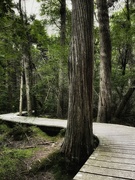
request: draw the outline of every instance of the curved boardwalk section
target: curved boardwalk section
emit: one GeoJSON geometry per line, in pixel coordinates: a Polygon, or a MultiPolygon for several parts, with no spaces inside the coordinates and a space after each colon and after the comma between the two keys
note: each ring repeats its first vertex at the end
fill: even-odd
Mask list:
{"type": "Polygon", "coordinates": [[[54,119],[45,118],[35,117],[19,116],[18,113],[10,113],[8,114],[2,114],[0,115],[0,119],[5,121],[14,122],[26,124],[41,126],[54,127],[62,128],[66,128],[67,126],[67,122],[66,120],[54,119]]]}
{"type": "Polygon", "coordinates": [[[94,123],[94,134],[98,136],[100,143],[98,147],[86,162],[84,166],[80,169],[79,173],[74,177],[74,180],[123,180],[127,179],[131,180],[135,179],[135,128],[120,125],[108,124],[104,124],[94,123]]]}
{"type": "MultiPolygon", "coordinates": [[[[89,158],[74,178],[74,180],[123,180],[127,179],[131,180],[135,179],[135,128],[119,125],[110,124],[94,123],[94,133],[99,139],[100,143],[99,145],[94,152],[89,158]]],[[[66,128],[67,124],[66,120],[51,119],[45,118],[29,117],[21,116],[17,116],[17,113],[12,113],[8,114],[0,115],[0,119],[8,121],[15,122],[30,124],[41,126],[53,127],[66,128]]]]}

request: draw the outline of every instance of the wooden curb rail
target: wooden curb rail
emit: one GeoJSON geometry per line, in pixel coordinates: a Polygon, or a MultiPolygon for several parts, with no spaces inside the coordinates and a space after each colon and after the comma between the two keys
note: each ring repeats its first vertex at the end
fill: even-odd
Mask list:
{"type": "MultiPolygon", "coordinates": [[[[135,128],[121,125],[107,124],[97,123],[93,123],[94,134],[99,138],[100,144],[79,171],[74,178],[74,180],[124,180],[126,179],[131,180],[135,180],[135,128]]],[[[28,117],[22,116],[18,116],[17,113],[9,113],[11,114],[6,114],[0,115],[0,119],[6,121],[24,123],[33,125],[44,126],[53,127],[66,128],[67,124],[67,120],[50,119],[46,118],[28,117]]]]}

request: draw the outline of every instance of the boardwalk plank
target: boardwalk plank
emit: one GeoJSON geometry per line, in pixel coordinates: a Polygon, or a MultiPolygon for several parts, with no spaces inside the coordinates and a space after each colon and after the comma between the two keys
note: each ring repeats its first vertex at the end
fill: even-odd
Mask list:
{"type": "Polygon", "coordinates": [[[135,154],[130,153],[130,154],[119,153],[111,152],[107,151],[109,152],[99,151],[97,149],[96,153],[102,155],[100,156],[114,157],[123,158],[130,159],[134,159],[135,161],[135,154]]]}
{"type": "Polygon", "coordinates": [[[102,161],[109,162],[122,163],[127,164],[131,164],[135,165],[135,159],[127,158],[114,157],[108,156],[101,156],[101,155],[97,153],[97,154],[94,155],[96,156],[91,156],[90,159],[94,159],[97,160],[95,159],[102,161]]]}
{"type": "Polygon", "coordinates": [[[107,176],[106,176],[95,174],[86,173],[82,172],[79,172],[74,178],[74,180],[126,180],[122,178],[113,177],[107,176]]]}
{"type": "Polygon", "coordinates": [[[123,149],[111,148],[111,149],[107,147],[99,147],[101,148],[97,150],[100,152],[104,152],[102,151],[107,152],[119,153],[124,154],[130,154],[135,155],[135,150],[128,150],[130,149],[126,150],[128,149],[123,149]]]}
{"type": "Polygon", "coordinates": [[[96,174],[101,175],[114,177],[117,178],[115,177],[120,178],[125,178],[133,180],[135,179],[135,172],[122,170],[116,169],[111,169],[107,168],[99,167],[98,168],[90,165],[86,165],[86,164],[81,168],[80,172],[82,172],[87,173],[85,172],[92,174],[96,174]]]}
{"type": "Polygon", "coordinates": [[[89,158],[87,162],[84,164],[89,165],[90,165],[94,166],[98,168],[98,167],[102,167],[112,169],[117,169],[122,170],[135,172],[135,165],[132,165],[132,163],[129,167],[127,164],[117,163],[107,162],[98,160],[94,160],[89,158]]]}

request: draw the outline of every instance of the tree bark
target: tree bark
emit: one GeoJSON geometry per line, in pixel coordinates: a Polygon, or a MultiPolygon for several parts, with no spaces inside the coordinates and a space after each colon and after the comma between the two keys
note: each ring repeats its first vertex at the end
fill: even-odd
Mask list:
{"type": "Polygon", "coordinates": [[[65,59],[65,47],[66,31],[66,0],[60,0],[60,13],[61,21],[60,36],[60,44],[62,52],[61,53],[61,58],[59,64],[59,72],[58,87],[58,94],[57,109],[57,117],[59,118],[63,118],[63,106],[64,102],[63,97],[63,90],[64,86],[63,84],[64,78],[62,67],[63,69],[63,63],[65,59]]]}
{"type": "Polygon", "coordinates": [[[93,149],[93,139],[92,116],[92,99],[93,77],[93,0],[89,1],[90,0],[81,1],[83,0],[72,0],[72,31],[71,50],[71,54],[69,60],[69,95],[68,116],[68,120],[67,129],[64,142],[62,146],[61,150],[69,160],[78,163],[89,157],[88,156],[92,153],[93,149]]]}
{"type": "Polygon", "coordinates": [[[100,87],[99,98],[98,109],[97,122],[107,122],[111,121],[111,41],[110,37],[109,20],[108,12],[107,1],[105,0],[97,0],[98,16],[99,22],[99,26],[100,44],[100,87]]]}

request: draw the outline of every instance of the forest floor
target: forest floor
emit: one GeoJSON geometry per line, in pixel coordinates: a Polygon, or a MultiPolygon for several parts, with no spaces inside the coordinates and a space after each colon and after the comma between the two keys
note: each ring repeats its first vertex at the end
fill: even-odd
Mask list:
{"type": "Polygon", "coordinates": [[[60,179],[65,180],[71,180],[78,170],[73,169],[69,165],[60,154],[59,150],[63,141],[62,133],[61,132],[54,136],[50,136],[37,127],[33,126],[29,126],[18,124],[14,124],[4,123],[0,120],[0,174],[1,180],[58,180],[60,179]]]}

